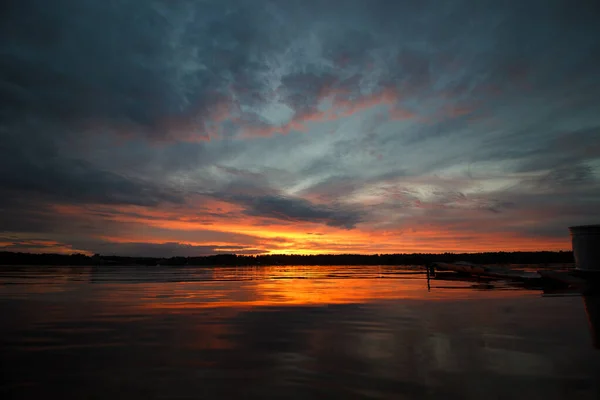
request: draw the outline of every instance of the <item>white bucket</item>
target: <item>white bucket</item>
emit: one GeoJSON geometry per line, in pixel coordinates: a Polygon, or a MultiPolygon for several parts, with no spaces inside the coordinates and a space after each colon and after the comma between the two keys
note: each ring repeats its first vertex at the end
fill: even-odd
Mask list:
{"type": "Polygon", "coordinates": [[[569,227],[571,235],[573,252],[577,268],[582,271],[589,271],[600,272],[600,225],[588,225],[584,226],[569,227]]]}

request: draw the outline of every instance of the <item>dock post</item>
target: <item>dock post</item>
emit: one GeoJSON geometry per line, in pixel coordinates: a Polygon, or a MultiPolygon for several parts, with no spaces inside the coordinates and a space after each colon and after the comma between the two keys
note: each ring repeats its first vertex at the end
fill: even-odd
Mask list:
{"type": "Polygon", "coordinates": [[[427,267],[428,271],[428,275],[435,277],[435,268],[434,264],[429,264],[427,267]]]}

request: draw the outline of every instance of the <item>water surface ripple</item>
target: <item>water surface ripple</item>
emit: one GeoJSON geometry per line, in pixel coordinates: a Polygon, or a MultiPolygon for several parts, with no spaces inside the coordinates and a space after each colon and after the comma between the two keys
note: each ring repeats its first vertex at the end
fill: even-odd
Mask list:
{"type": "Polygon", "coordinates": [[[2,366],[0,397],[14,399],[103,399],[107,398],[180,399],[430,399],[600,399],[600,352],[594,346],[590,312],[597,309],[597,301],[574,296],[544,296],[541,291],[513,287],[507,284],[433,280],[428,287],[424,274],[415,268],[390,266],[232,267],[0,267],[0,358],[2,366]]]}

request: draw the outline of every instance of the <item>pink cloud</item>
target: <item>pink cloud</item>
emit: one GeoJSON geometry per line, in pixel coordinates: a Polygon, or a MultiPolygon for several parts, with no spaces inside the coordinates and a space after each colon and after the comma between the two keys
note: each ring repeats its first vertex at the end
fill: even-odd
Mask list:
{"type": "Polygon", "coordinates": [[[395,120],[405,120],[410,119],[417,118],[417,116],[414,112],[396,107],[389,109],[389,115],[390,119],[395,120]]]}
{"type": "MultiPolygon", "coordinates": [[[[356,97],[353,97],[350,91],[345,89],[324,89],[318,99],[317,104],[324,102],[331,101],[331,108],[323,112],[317,110],[297,115],[289,122],[283,126],[263,127],[258,128],[254,127],[243,127],[241,136],[245,138],[264,137],[269,137],[275,134],[287,134],[293,130],[304,132],[307,130],[306,124],[312,122],[334,121],[345,117],[349,117],[358,113],[374,107],[383,105],[390,107],[394,106],[400,99],[396,90],[392,88],[387,88],[378,92],[356,97]]],[[[406,119],[416,117],[412,112],[395,107],[389,110],[392,119],[406,119]]]]}

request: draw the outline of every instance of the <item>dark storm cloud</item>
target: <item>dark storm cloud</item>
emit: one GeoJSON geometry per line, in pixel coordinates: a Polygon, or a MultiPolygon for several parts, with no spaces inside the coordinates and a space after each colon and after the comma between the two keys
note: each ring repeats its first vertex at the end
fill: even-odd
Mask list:
{"type": "Polygon", "coordinates": [[[538,186],[544,188],[570,188],[577,185],[586,184],[593,184],[596,180],[594,177],[592,168],[584,165],[573,165],[573,166],[558,168],[552,170],[546,174],[534,180],[533,183],[538,186]]]}
{"type": "Polygon", "coordinates": [[[258,195],[254,196],[246,195],[235,195],[233,196],[224,196],[231,201],[243,206],[247,215],[277,219],[282,221],[297,222],[311,222],[324,224],[330,226],[351,229],[362,219],[363,212],[332,204],[315,204],[307,200],[300,198],[295,198],[273,195],[258,195]]]}
{"type": "Polygon", "coordinates": [[[70,224],[65,221],[63,217],[51,210],[45,202],[40,200],[37,196],[28,196],[21,193],[2,190],[0,193],[0,224],[3,232],[35,232],[39,234],[45,234],[53,232],[59,227],[66,227],[70,224]]]}
{"type": "Polygon", "coordinates": [[[553,168],[570,168],[575,164],[600,158],[600,127],[593,127],[559,134],[555,138],[539,142],[534,150],[527,154],[525,159],[520,166],[519,171],[524,172],[553,168]]]}
{"type": "Polygon", "coordinates": [[[262,10],[249,4],[213,2],[198,5],[194,2],[138,1],[122,1],[100,2],[85,0],[62,0],[54,2],[51,7],[42,0],[11,1],[3,15],[2,34],[6,39],[1,46],[3,56],[0,65],[2,93],[2,115],[10,121],[35,116],[70,126],[91,123],[139,128],[144,135],[159,139],[169,135],[164,122],[174,117],[188,118],[192,112],[203,128],[202,118],[212,113],[219,100],[227,97],[226,88],[234,82],[244,84],[248,90],[255,90],[258,84],[254,76],[265,67],[252,59],[273,47],[269,29],[258,21],[267,17],[262,10]]]}
{"type": "MultiPolygon", "coordinates": [[[[432,86],[432,73],[441,73],[446,64],[440,54],[447,51],[474,59],[470,67],[486,71],[492,66],[505,74],[493,79],[500,84],[530,67],[542,79],[553,76],[529,63],[539,50],[536,46],[549,39],[561,44],[568,40],[578,40],[583,49],[591,49],[589,13],[578,14],[558,2],[532,2],[510,11],[495,6],[490,10],[470,2],[450,2],[433,12],[425,7],[416,7],[403,2],[331,2],[306,4],[262,2],[123,1],[62,0],[53,2],[51,8],[42,0],[11,1],[3,17],[3,37],[1,71],[3,115],[10,120],[37,116],[68,124],[86,122],[130,126],[132,130],[154,138],[168,138],[171,119],[193,120],[199,136],[206,135],[206,122],[223,101],[251,106],[262,103],[270,91],[265,80],[273,66],[272,58],[281,52],[290,52],[288,62],[300,61],[299,71],[285,70],[281,82],[286,102],[300,113],[312,106],[325,87],[340,85],[358,90],[356,82],[368,73],[365,65],[379,57],[373,51],[382,49],[384,68],[374,87],[404,83],[421,91],[432,86]],[[303,56],[308,50],[303,47],[295,57],[293,44],[296,34],[310,32],[311,26],[319,37],[322,63],[303,56]],[[479,44],[472,31],[490,33],[499,30],[492,45],[479,44]],[[580,19],[577,29],[558,19],[565,11],[580,19]],[[544,5],[544,20],[531,22],[527,13],[539,10],[544,5]],[[562,22],[563,36],[548,35],[556,30],[552,21],[562,22]],[[424,39],[440,44],[440,49],[419,45],[424,39]]],[[[563,60],[555,69],[566,73],[582,67],[579,56],[571,63],[563,60]]],[[[559,53],[543,48],[548,54],[536,64],[556,58],[559,53]]],[[[470,86],[455,79],[445,84],[453,88],[470,86]]],[[[472,84],[474,78],[462,77],[472,84]]]]}
{"type": "MultiPolygon", "coordinates": [[[[57,124],[55,134],[84,127],[115,129],[156,139],[170,138],[180,128],[194,131],[185,134],[204,138],[215,128],[207,123],[216,113],[237,111],[242,121],[261,126],[261,119],[253,108],[269,101],[276,84],[284,102],[300,116],[316,107],[319,97],[326,89],[339,88],[350,89],[349,98],[365,90],[374,92],[391,85],[421,96],[441,84],[451,90],[464,91],[488,81],[503,85],[520,71],[534,71],[539,80],[548,74],[536,64],[530,65],[533,54],[525,47],[540,43],[554,27],[547,22],[563,15],[561,3],[546,4],[546,17],[533,25],[522,14],[542,6],[540,2],[515,10],[498,9],[496,14],[482,6],[474,6],[468,2],[453,2],[435,11],[399,2],[339,2],[311,3],[300,7],[300,3],[244,2],[212,2],[120,1],[106,2],[61,0],[48,7],[42,0],[25,0],[8,4],[4,19],[1,70],[3,116],[8,123],[31,117],[47,119],[57,124]],[[457,75],[446,81],[433,81],[433,75],[447,74],[453,53],[470,63],[471,75],[457,75]],[[494,44],[480,45],[471,32],[489,33],[502,32],[494,36],[494,44]],[[297,46],[294,40],[312,30],[318,37],[316,44],[306,43],[297,46]],[[370,77],[369,64],[377,64],[377,77],[370,77]],[[436,42],[440,48],[422,45],[423,40],[436,42]],[[223,111],[221,102],[228,104],[229,111],[223,111]],[[519,34],[529,39],[520,42],[519,34]]],[[[564,37],[578,41],[583,48],[590,48],[588,16],[576,30],[563,25],[564,37]]],[[[558,66],[566,73],[573,73],[581,64],[563,61],[558,66]]],[[[555,51],[547,56],[557,58],[555,51]]]]}
{"type": "Polygon", "coordinates": [[[132,178],[116,173],[98,169],[88,162],[57,152],[53,146],[41,146],[37,143],[25,144],[18,146],[6,141],[0,146],[4,151],[4,155],[0,163],[0,186],[3,196],[11,196],[11,193],[20,193],[20,196],[40,196],[46,199],[78,203],[82,202],[116,204],[133,204],[151,206],[163,202],[183,202],[183,198],[173,189],[158,186],[150,181],[132,178]]]}
{"type": "MultiPolygon", "coordinates": [[[[169,137],[169,121],[176,119],[193,119],[201,137],[208,128],[205,123],[222,101],[231,102],[233,94],[241,104],[250,105],[263,102],[267,93],[265,77],[272,65],[266,61],[276,51],[285,49],[293,39],[294,25],[305,26],[307,16],[291,14],[295,7],[261,2],[203,2],[127,1],[105,2],[70,0],[55,1],[51,8],[42,0],[26,0],[10,3],[4,17],[3,37],[9,38],[2,47],[2,112],[8,119],[29,117],[44,118],[70,125],[88,122],[129,127],[153,138],[169,137]]],[[[333,19],[334,25],[322,35],[325,58],[337,64],[350,62],[352,67],[362,66],[356,60],[381,43],[374,40],[368,25],[350,27],[349,22],[362,19],[363,24],[375,23],[382,16],[380,8],[375,7],[362,18],[359,14],[346,19],[333,19]]],[[[325,86],[344,79],[337,65],[327,67],[308,62],[304,67],[316,82],[294,78],[294,71],[281,82],[288,93],[286,101],[300,109],[310,107],[325,86]]],[[[420,87],[429,83],[429,53],[404,49],[398,55],[401,65],[397,72],[390,71],[386,73],[420,87]]],[[[349,10],[364,11],[359,3],[352,3],[349,10]]],[[[320,7],[324,11],[335,9],[343,3],[320,7]]],[[[393,26],[383,37],[397,33],[393,26]]],[[[342,16],[351,12],[340,9],[342,16]]]]}

